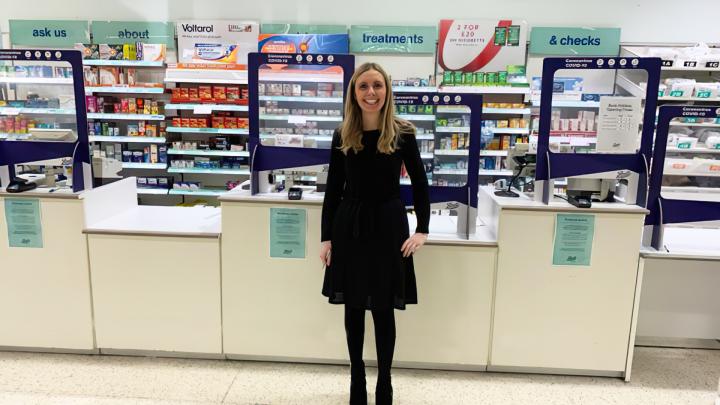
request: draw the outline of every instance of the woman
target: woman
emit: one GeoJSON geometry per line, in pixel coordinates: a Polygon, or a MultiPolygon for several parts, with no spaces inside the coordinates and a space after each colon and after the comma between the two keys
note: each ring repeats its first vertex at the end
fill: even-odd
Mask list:
{"type": "Polygon", "coordinates": [[[367,404],[364,362],[362,358],[365,310],[370,309],[374,319],[378,364],[378,378],[376,388],[376,404],[392,404],[391,368],[395,342],[395,326],[394,309],[405,309],[406,304],[417,304],[417,296],[412,256],[427,240],[430,211],[427,179],[416,141],[414,127],[408,122],[395,117],[389,77],[376,63],[365,63],[355,71],[347,91],[344,121],[333,137],[330,164],[322,214],[322,240],[320,257],[326,267],[322,293],[334,304],[345,304],[345,327],[351,366],[350,404],[367,404]],[[403,163],[411,179],[417,224],[416,232],[409,237],[407,217],[404,205],[400,197],[399,180],[403,163]]]}

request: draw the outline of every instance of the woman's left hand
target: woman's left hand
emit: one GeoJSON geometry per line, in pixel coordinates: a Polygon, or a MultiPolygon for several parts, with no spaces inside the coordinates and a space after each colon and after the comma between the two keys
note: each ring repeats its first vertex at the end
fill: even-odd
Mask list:
{"type": "Polygon", "coordinates": [[[402,244],[401,251],[404,257],[408,257],[415,253],[419,248],[423,246],[427,239],[429,235],[421,233],[415,233],[402,244]]]}

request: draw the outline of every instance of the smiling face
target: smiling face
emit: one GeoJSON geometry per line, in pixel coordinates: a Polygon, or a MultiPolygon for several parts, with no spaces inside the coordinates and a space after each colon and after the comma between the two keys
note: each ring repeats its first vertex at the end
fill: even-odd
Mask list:
{"type": "Polygon", "coordinates": [[[357,102],[362,111],[366,113],[377,113],[381,111],[384,105],[387,91],[386,84],[383,75],[379,72],[375,70],[368,70],[357,77],[354,90],[357,102]]]}

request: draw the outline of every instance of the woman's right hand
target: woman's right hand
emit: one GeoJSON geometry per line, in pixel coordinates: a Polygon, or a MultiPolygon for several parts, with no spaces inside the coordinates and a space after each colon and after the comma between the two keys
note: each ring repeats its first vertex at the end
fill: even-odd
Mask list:
{"type": "Polygon", "coordinates": [[[331,241],[323,241],[322,243],[321,241],[320,256],[321,262],[326,266],[330,266],[331,258],[331,241]]]}

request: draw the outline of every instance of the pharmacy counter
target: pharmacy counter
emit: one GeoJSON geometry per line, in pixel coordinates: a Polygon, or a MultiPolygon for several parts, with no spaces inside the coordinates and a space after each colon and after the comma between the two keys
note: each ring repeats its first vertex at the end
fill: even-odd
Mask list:
{"type": "Polygon", "coordinates": [[[180,353],[185,356],[222,357],[220,278],[220,208],[194,207],[166,207],[138,206],[134,178],[128,178],[82,194],[85,217],[84,232],[87,236],[91,277],[97,346],[104,353],[134,353],[148,351],[180,353]]]}
{"type": "Polygon", "coordinates": [[[709,348],[720,349],[720,301],[718,297],[720,290],[720,228],[705,228],[675,227],[665,226],[662,251],[657,251],[651,248],[642,248],[640,266],[643,272],[642,296],[638,321],[636,343],[640,345],[652,345],[709,348]]]}
{"type": "Polygon", "coordinates": [[[639,283],[638,264],[643,221],[647,211],[640,207],[617,204],[593,204],[592,209],[579,209],[560,199],[547,205],[522,197],[518,198],[496,197],[492,187],[481,187],[479,194],[479,220],[495,230],[498,238],[498,252],[492,339],[489,370],[608,376],[623,376],[628,380],[630,375],[639,283]]]}
{"type": "MultiPolygon", "coordinates": [[[[221,197],[222,221],[223,327],[225,352],[230,358],[335,363],[346,363],[348,358],[344,331],[342,306],[330,305],[321,294],[324,270],[319,258],[322,196],[305,193],[302,200],[292,202],[282,195],[251,196],[246,192],[232,192],[221,197]],[[281,213],[301,218],[297,235],[304,246],[292,254],[298,258],[285,257],[271,248],[272,242],[279,240],[271,229],[281,213]]],[[[397,311],[397,349],[395,358],[397,366],[474,370],[484,370],[487,364],[491,321],[492,296],[497,248],[492,236],[481,227],[477,235],[470,240],[463,240],[454,234],[455,225],[451,217],[432,217],[430,239],[414,258],[420,305],[410,305],[406,311],[397,311]]],[[[376,358],[371,317],[367,316],[365,358],[376,358]]]]}
{"type": "Polygon", "coordinates": [[[82,234],[83,210],[79,195],[66,190],[49,189],[13,194],[0,189],[0,323],[0,348],[49,351],[58,350],[69,352],[92,352],[94,347],[87,244],[82,234]]]}

